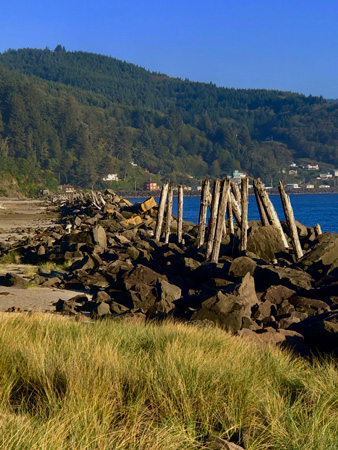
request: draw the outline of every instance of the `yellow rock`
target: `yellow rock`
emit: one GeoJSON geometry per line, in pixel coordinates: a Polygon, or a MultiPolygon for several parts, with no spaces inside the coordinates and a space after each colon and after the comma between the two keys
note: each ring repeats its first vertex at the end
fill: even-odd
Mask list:
{"type": "Polygon", "coordinates": [[[152,197],[150,197],[142,203],[141,202],[140,208],[142,212],[145,212],[150,210],[155,207],[157,207],[157,204],[154,198],[152,197]]]}
{"type": "Polygon", "coordinates": [[[121,221],[122,226],[126,227],[130,226],[134,226],[138,225],[142,223],[142,218],[139,216],[135,216],[128,219],[121,221]]]}
{"type": "Polygon", "coordinates": [[[132,203],[128,200],[124,198],[122,198],[119,203],[124,203],[128,206],[132,206],[132,203]]]}

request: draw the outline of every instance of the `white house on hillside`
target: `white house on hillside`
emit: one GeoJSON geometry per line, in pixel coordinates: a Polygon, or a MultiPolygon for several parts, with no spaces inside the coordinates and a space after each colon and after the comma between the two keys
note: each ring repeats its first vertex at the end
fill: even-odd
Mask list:
{"type": "Polygon", "coordinates": [[[101,180],[106,181],[116,181],[120,180],[118,178],[118,174],[109,174],[101,180]]]}

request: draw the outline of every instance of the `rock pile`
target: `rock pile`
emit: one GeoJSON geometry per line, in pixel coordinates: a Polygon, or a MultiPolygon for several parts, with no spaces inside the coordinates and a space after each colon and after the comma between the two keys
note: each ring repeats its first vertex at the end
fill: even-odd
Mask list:
{"type": "MultiPolygon", "coordinates": [[[[127,201],[108,189],[104,195],[97,196],[96,201],[86,198],[60,203],[61,223],[52,229],[43,230],[25,241],[8,244],[2,253],[7,253],[15,249],[24,263],[37,264],[50,261],[68,269],[48,272],[40,269],[33,280],[37,285],[77,290],[82,293],[68,301],[60,300],[55,306],[58,313],[84,315],[94,318],[115,317],[162,320],[170,317],[204,326],[217,326],[255,341],[260,344],[270,343],[291,348],[304,354],[317,350],[338,353],[338,234],[326,233],[317,237],[313,229],[297,224],[297,229],[306,255],[296,263],[291,251],[287,252],[273,226],[262,227],[256,222],[249,222],[248,249],[246,256],[236,256],[236,242],[229,242],[229,238],[223,240],[218,264],[206,262],[204,252],[195,246],[198,229],[194,223],[183,222],[184,247],[175,243],[175,235],[171,234],[171,243],[165,244],[154,239],[158,206],[153,198],[133,205],[127,201]]],[[[13,285],[22,281],[8,275],[0,279],[0,284],[13,285]]],[[[172,233],[178,225],[173,217],[172,233]]]]}

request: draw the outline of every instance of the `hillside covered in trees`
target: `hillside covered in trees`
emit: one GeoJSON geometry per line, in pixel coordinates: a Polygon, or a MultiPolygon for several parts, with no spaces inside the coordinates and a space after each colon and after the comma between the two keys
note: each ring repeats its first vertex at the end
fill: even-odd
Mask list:
{"type": "Polygon", "coordinates": [[[200,178],[206,175],[223,176],[238,168],[253,176],[260,176],[263,180],[280,179],[280,170],[292,160],[306,159],[338,166],[338,105],[321,98],[280,91],[219,88],[213,84],[191,82],[148,71],[140,67],[105,56],[82,52],[67,52],[60,44],[54,51],[30,49],[10,50],[0,55],[0,139],[1,171],[8,171],[31,191],[37,186],[55,186],[59,181],[87,187],[100,187],[103,177],[110,173],[118,173],[126,187],[149,177],[148,171],[161,180],[171,179],[175,182],[185,182],[189,176],[200,178]]]}

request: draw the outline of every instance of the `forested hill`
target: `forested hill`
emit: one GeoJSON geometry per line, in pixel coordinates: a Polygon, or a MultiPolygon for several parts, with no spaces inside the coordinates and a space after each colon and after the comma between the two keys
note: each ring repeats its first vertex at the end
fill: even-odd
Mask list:
{"type": "Polygon", "coordinates": [[[338,165],[338,104],[328,102],[322,98],[269,90],[240,90],[217,87],[213,84],[191,82],[148,71],[140,67],[105,56],[82,52],[68,52],[60,45],[54,51],[30,49],[10,50],[0,55],[0,149],[4,167],[13,172],[13,161],[19,161],[23,164],[33,164],[39,174],[50,180],[60,177],[62,181],[87,186],[97,185],[104,175],[117,172],[126,182],[142,178],[145,170],[175,181],[184,181],[185,176],[201,177],[205,175],[222,176],[237,168],[267,180],[280,177],[280,169],[293,159],[302,158],[338,165]]]}

